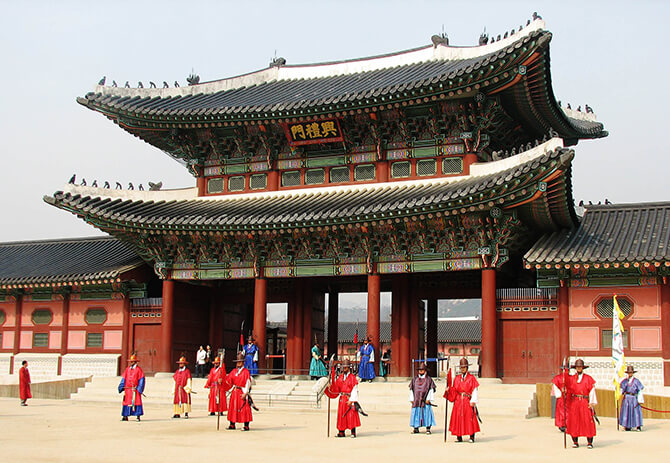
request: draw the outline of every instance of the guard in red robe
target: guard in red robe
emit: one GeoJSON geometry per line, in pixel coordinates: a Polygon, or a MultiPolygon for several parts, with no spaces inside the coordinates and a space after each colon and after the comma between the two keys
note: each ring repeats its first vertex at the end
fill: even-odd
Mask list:
{"type": "Polygon", "coordinates": [[[453,384],[445,392],[444,397],[454,403],[450,419],[449,428],[450,433],[456,437],[458,442],[463,442],[463,435],[469,435],[469,442],[474,444],[475,438],[475,433],[480,431],[479,423],[477,418],[476,405],[478,402],[478,388],[479,384],[476,378],[468,372],[469,367],[469,363],[466,358],[462,358],[459,363],[460,374],[454,378],[453,384]]]}
{"type": "Polygon", "coordinates": [[[351,429],[351,437],[356,438],[356,428],[361,425],[359,414],[355,406],[358,401],[358,383],[354,374],[350,372],[350,361],[345,359],[342,363],[342,373],[326,388],[324,392],[329,398],[333,399],[339,397],[337,417],[337,426],[338,432],[337,437],[345,437],[345,430],[351,429]]]}
{"type": "Polygon", "coordinates": [[[119,393],[124,393],[122,408],[122,421],[128,421],[128,416],[135,416],[138,422],[143,414],[142,394],[145,387],[145,376],[138,364],[138,357],[133,353],[128,360],[130,364],[125,370],[118,388],[119,393]]]}
{"type": "Polygon", "coordinates": [[[174,413],[173,418],[180,418],[182,412],[187,420],[188,414],[191,410],[191,401],[192,379],[190,371],[186,366],[188,362],[185,357],[181,356],[178,362],[180,368],[173,374],[174,384],[174,413]]]}
{"type": "Polygon", "coordinates": [[[567,365],[561,365],[560,369],[560,373],[555,376],[552,380],[552,395],[556,398],[555,411],[555,426],[562,432],[566,431],[566,418],[568,405],[568,401],[566,395],[567,379],[569,379],[569,375],[567,373],[568,368],[567,365]]]}
{"type": "Polygon", "coordinates": [[[230,423],[228,429],[235,429],[235,423],[244,423],[243,428],[244,431],[249,431],[249,423],[253,420],[251,406],[248,396],[251,388],[251,376],[249,371],[244,367],[245,357],[243,353],[237,355],[236,368],[229,373],[226,378],[232,389],[230,397],[227,417],[230,423]]]}
{"type": "Polygon", "coordinates": [[[594,408],[597,403],[595,388],[595,380],[590,376],[582,372],[589,366],[585,366],[582,359],[577,359],[573,367],[576,371],[575,375],[569,377],[567,383],[567,392],[569,396],[569,407],[567,419],[567,433],[572,437],[573,443],[573,448],[579,447],[578,441],[578,437],[583,436],[587,438],[588,448],[593,448],[593,438],[596,434],[596,430],[594,414],[594,408]]]}
{"type": "Polygon", "coordinates": [[[27,406],[26,399],[32,398],[30,385],[31,383],[30,375],[28,369],[28,362],[25,360],[22,361],[22,366],[19,370],[19,390],[20,394],[21,406],[27,406]]]}
{"type": "Polygon", "coordinates": [[[226,395],[226,391],[231,388],[226,379],[225,367],[220,366],[220,358],[216,357],[214,360],[214,368],[211,369],[208,376],[207,381],[204,387],[209,389],[209,404],[208,408],[210,416],[214,416],[218,412],[221,416],[225,410],[227,412],[226,395]]]}

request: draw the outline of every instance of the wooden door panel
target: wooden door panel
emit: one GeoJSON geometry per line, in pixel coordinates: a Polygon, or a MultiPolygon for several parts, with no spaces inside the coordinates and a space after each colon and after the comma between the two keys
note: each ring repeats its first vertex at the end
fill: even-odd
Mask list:
{"type": "Polygon", "coordinates": [[[527,376],[526,334],[526,322],[523,320],[502,320],[501,327],[502,325],[502,376],[519,378],[527,376]]]}
{"type": "Polygon", "coordinates": [[[542,377],[551,378],[556,368],[554,356],[555,341],[554,336],[554,320],[533,320],[527,322],[527,343],[528,375],[534,377],[542,377]]]}
{"type": "Polygon", "coordinates": [[[156,358],[160,342],[161,328],[161,324],[136,324],[134,327],[134,334],[133,338],[134,342],[133,350],[137,355],[140,361],[140,365],[146,374],[155,374],[157,366],[156,358]]]}

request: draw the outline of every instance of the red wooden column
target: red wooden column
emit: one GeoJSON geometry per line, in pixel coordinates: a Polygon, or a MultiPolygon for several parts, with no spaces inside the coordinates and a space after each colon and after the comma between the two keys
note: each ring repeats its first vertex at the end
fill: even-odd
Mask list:
{"type": "Polygon", "coordinates": [[[569,290],[565,281],[561,279],[561,286],[559,287],[557,296],[558,302],[559,334],[559,361],[563,363],[563,359],[569,356],[569,290]]]}
{"type": "Polygon", "coordinates": [[[489,378],[494,378],[497,374],[497,349],[496,345],[497,339],[497,331],[496,308],[495,304],[496,296],[496,272],[494,268],[486,268],[482,270],[482,286],[481,290],[482,306],[482,321],[481,325],[482,335],[482,345],[481,356],[482,354],[481,371],[482,377],[489,378]]]}
{"type": "Polygon", "coordinates": [[[265,358],[267,345],[266,338],[267,316],[267,280],[262,277],[255,278],[254,297],[253,330],[253,335],[258,349],[258,358],[259,372],[265,371],[267,365],[266,356],[265,358]]]}
{"type": "Polygon", "coordinates": [[[70,291],[63,293],[62,318],[61,341],[60,355],[58,361],[57,374],[60,375],[62,374],[62,364],[63,356],[67,353],[69,320],[70,296],[70,291]]]}
{"type": "Polygon", "coordinates": [[[408,295],[408,304],[410,321],[409,325],[410,331],[410,349],[409,356],[410,354],[409,372],[409,376],[411,376],[413,371],[416,371],[416,364],[414,364],[413,360],[419,358],[420,328],[419,318],[420,314],[419,305],[419,300],[417,299],[414,284],[415,284],[414,279],[410,276],[407,293],[408,295]]]}
{"type": "Polygon", "coordinates": [[[327,354],[329,359],[333,354],[337,354],[338,350],[338,334],[339,312],[339,293],[336,291],[330,291],[328,301],[328,345],[327,354]]]}
{"type": "Polygon", "coordinates": [[[122,344],[122,353],[121,362],[119,366],[120,371],[119,374],[122,374],[124,370],[128,360],[130,353],[130,345],[131,347],[130,338],[131,338],[130,331],[131,303],[129,295],[125,294],[124,300],[123,311],[123,321],[122,344]]]}
{"type": "Polygon", "coordinates": [[[663,283],[660,288],[661,292],[661,306],[662,328],[662,342],[663,364],[664,386],[670,386],[670,281],[667,277],[663,277],[663,283]]]}
{"type": "Polygon", "coordinates": [[[311,359],[311,349],[314,340],[312,334],[312,323],[313,301],[312,285],[310,280],[306,280],[304,285],[303,302],[303,309],[302,313],[303,319],[303,341],[300,355],[301,359],[302,368],[308,369],[311,359]]]}
{"type": "Polygon", "coordinates": [[[290,314],[293,318],[291,322],[292,332],[289,339],[289,350],[287,353],[289,363],[291,366],[291,374],[295,375],[300,374],[300,369],[304,368],[302,365],[302,350],[304,334],[303,311],[304,287],[304,282],[301,278],[296,280],[296,289],[294,299],[293,309],[290,314]]]}
{"type": "Polygon", "coordinates": [[[198,192],[199,197],[207,195],[206,194],[206,178],[203,176],[199,176],[201,177],[197,177],[196,184],[198,192]]]}
{"type": "MultiPolygon", "coordinates": [[[[21,324],[22,315],[23,297],[23,293],[17,293],[15,296],[16,300],[15,305],[15,327],[14,340],[13,355],[16,356],[20,351],[21,324]]],[[[10,374],[12,374],[16,371],[18,371],[18,368],[14,368],[14,361],[12,361],[10,365],[10,374]]]]}
{"type": "Polygon", "coordinates": [[[409,279],[407,275],[402,275],[400,282],[400,292],[402,296],[400,303],[400,324],[399,328],[400,342],[400,351],[397,357],[397,375],[403,377],[409,377],[411,369],[410,366],[410,309],[408,289],[409,285],[409,279]]]}
{"type": "MultiPolygon", "coordinates": [[[[427,319],[426,334],[427,338],[426,342],[427,346],[427,358],[437,358],[438,344],[438,299],[429,299],[427,306],[427,319]]],[[[428,363],[428,370],[433,377],[437,377],[438,369],[437,362],[433,363],[428,363]]]]}
{"type": "Polygon", "coordinates": [[[379,374],[379,359],[381,355],[380,342],[380,274],[370,273],[367,279],[367,335],[371,338],[371,342],[375,350],[374,360],[375,372],[379,374]]]}
{"type": "Polygon", "coordinates": [[[296,303],[297,295],[294,293],[292,298],[288,301],[287,316],[287,334],[285,356],[286,374],[294,374],[295,346],[295,335],[296,303]]]}
{"type": "Polygon", "coordinates": [[[173,325],[174,307],[174,290],[175,284],[173,280],[163,280],[162,297],[161,332],[161,342],[158,362],[158,371],[167,372],[172,370],[173,325]]]}
{"type": "Polygon", "coordinates": [[[397,359],[399,358],[401,348],[400,347],[400,340],[401,306],[400,301],[402,297],[398,283],[399,278],[394,276],[392,282],[392,297],[391,304],[392,308],[391,315],[391,355],[390,376],[400,376],[399,372],[397,359]]]}

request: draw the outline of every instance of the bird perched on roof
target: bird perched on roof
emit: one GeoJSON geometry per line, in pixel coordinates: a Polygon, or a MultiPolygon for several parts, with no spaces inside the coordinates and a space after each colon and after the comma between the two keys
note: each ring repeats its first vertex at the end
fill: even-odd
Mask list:
{"type": "Polygon", "coordinates": [[[169,86],[167,82],[165,81],[163,81],[163,88],[168,88],[169,86]]]}
{"type": "Polygon", "coordinates": [[[140,80],[138,83],[138,88],[144,88],[143,84],[140,80]]]}
{"type": "Polygon", "coordinates": [[[593,111],[592,107],[591,107],[587,104],[585,104],[585,107],[586,113],[593,113],[593,111]]]}
{"type": "Polygon", "coordinates": [[[579,105],[577,109],[578,112],[581,112],[581,105],[579,105]]]}
{"type": "Polygon", "coordinates": [[[431,40],[435,49],[438,45],[447,46],[449,46],[449,40],[447,34],[443,32],[442,34],[438,35],[436,34],[431,36],[431,40]]]}
{"type": "Polygon", "coordinates": [[[610,205],[613,203],[606,198],[605,199],[605,203],[606,205],[610,205]]]}
{"type": "Polygon", "coordinates": [[[503,36],[503,37],[505,40],[508,36],[508,32],[506,31],[503,36]]]}
{"type": "Polygon", "coordinates": [[[578,205],[579,207],[583,207],[584,205],[584,200],[580,200],[579,204],[578,205]]]}
{"type": "Polygon", "coordinates": [[[104,77],[98,82],[98,85],[105,85],[106,80],[106,76],[102,76],[104,77]]]}
{"type": "Polygon", "coordinates": [[[157,183],[149,182],[148,182],[150,190],[151,191],[159,191],[162,187],[162,181],[157,183]]]}
{"type": "Polygon", "coordinates": [[[94,187],[98,187],[97,179],[94,179],[94,180],[91,186],[94,187]]]}
{"type": "Polygon", "coordinates": [[[111,186],[109,182],[110,181],[105,181],[103,187],[108,189],[112,187],[111,186]]]}
{"type": "Polygon", "coordinates": [[[125,88],[130,88],[130,86],[129,81],[126,81],[124,85],[125,88]]]}
{"type": "Polygon", "coordinates": [[[536,20],[540,19],[541,21],[542,17],[536,12],[534,12],[532,16],[533,21],[534,20],[536,20]]]}
{"type": "Polygon", "coordinates": [[[148,83],[150,84],[150,88],[157,88],[155,83],[151,81],[148,83]]]}
{"type": "Polygon", "coordinates": [[[567,109],[572,109],[571,106],[571,104],[569,103],[567,103],[567,109]]]}
{"type": "Polygon", "coordinates": [[[85,178],[82,178],[80,185],[82,186],[86,186],[87,184],[85,178]]]}
{"type": "Polygon", "coordinates": [[[134,190],[134,187],[132,183],[130,182],[129,181],[128,188],[130,190],[134,190]]]}
{"type": "Polygon", "coordinates": [[[70,184],[74,184],[76,180],[76,174],[73,174],[68,183],[70,184]]]}
{"type": "Polygon", "coordinates": [[[116,182],[116,189],[122,189],[122,185],[118,182],[116,182]]]}
{"type": "Polygon", "coordinates": [[[139,192],[140,191],[144,191],[144,188],[142,184],[140,183],[138,187],[139,192]]]}
{"type": "Polygon", "coordinates": [[[179,85],[178,81],[175,81],[174,83],[174,87],[178,88],[179,87],[181,86],[179,85]]]}

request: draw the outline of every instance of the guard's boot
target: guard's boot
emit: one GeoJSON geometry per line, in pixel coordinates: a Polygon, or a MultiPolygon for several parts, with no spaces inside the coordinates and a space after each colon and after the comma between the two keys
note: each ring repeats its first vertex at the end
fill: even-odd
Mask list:
{"type": "Polygon", "coordinates": [[[122,416],[121,422],[122,421],[128,421],[128,417],[126,416],[122,416]]]}

